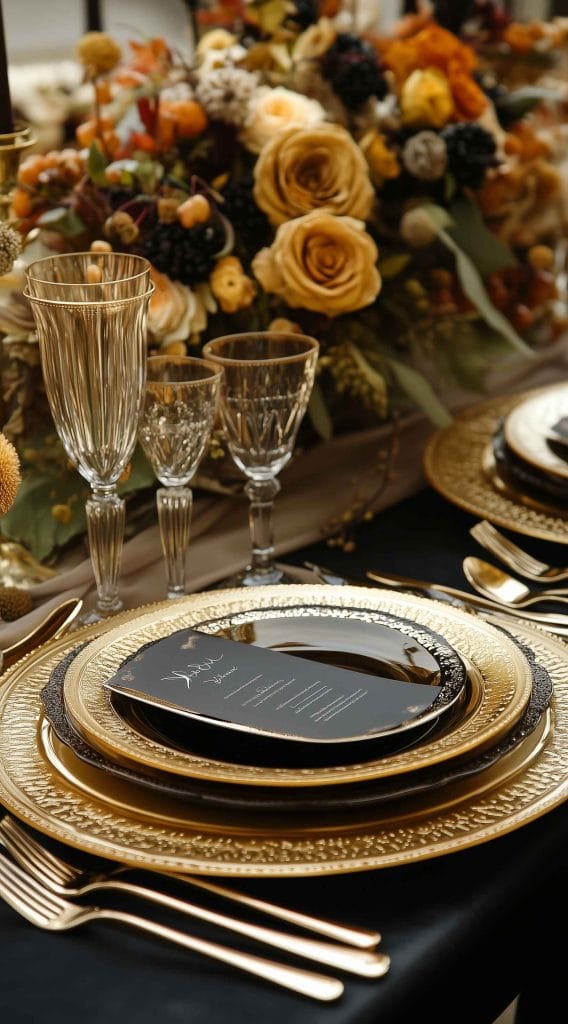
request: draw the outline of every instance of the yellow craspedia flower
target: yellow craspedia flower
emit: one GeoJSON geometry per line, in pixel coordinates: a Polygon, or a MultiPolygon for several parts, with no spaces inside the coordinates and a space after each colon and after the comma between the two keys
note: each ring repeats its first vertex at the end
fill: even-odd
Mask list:
{"type": "Polygon", "coordinates": [[[78,59],[85,68],[91,78],[110,71],[118,64],[122,57],[121,49],[111,36],[104,32],[92,31],[83,35],[77,44],[76,53],[78,59]]]}
{"type": "Polygon", "coordinates": [[[401,90],[400,101],[403,123],[408,126],[416,126],[429,127],[440,129],[448,122],[454,110],[454,102],[451,88],[447,78],[439,69],[431,67],[424,70],[418,69],[413,72],[404,83],[401,90]]]}
{"type": "Polygon", "coordinates": [[[378,183],[391,179],[397,178],[401,172],[400,164],[396,154],[387,146],[385,138],[380,132],[372,131],[366,134],[360,142],[360,147],[366,160],[373,179],[378,183]]]}
{"type": "Polygon", "coordinates": [[[67,504],[60,503],[62,504],[54,504],[51,509],[51,515],[59,524],[68,524],[71,520],[73,513],[71,507],[67,504]]]}
{"type": "Polygon", "coordinates": [[[15,448],[2,432],[0,434],[0,516],[7,513],[13,504],[21,481],[19,458],[15,448]]]}

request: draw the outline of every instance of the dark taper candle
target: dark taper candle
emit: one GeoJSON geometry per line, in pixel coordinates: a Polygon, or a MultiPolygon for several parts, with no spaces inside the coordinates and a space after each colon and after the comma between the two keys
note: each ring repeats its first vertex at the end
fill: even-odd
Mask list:
{"type": "Polygon", "coordinates": [[[102,17],[99,0],[86,0],[86,25],[87,31],[102,31],[102,17]]]}
{"type": "Polygon", "coordinates": [[[5,41],[3,14],[0,0],[0,134],[8,133],[13,131],[13,124],[11,102],[8,75],[8,64],[5,41]]]}

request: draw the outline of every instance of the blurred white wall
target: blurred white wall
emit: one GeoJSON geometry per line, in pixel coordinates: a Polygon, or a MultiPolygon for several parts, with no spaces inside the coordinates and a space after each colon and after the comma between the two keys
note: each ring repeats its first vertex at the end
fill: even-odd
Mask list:
{"type": "MultiPolygon", "coordinates": [[[[86,20],[84,0],[2,0],[7,50],[10,64],[63,60],[72,57],[77,40],[85,30],[86,20]]],[[[104,30],[109,31],[122,46],[131,38],[141,40],[152,35],[161,35],[187,57],[190,49],[187,12],[182,0],[100,0],[104,30]]]]}

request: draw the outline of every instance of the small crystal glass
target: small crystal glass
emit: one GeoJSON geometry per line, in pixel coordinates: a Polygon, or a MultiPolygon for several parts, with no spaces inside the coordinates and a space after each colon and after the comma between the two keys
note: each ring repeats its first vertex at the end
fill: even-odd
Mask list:
{"type": "Polygon", "coordinates": [[[34,262],[27,268],[27,292],[36,322],[44,384],[55,427],[67,454],[92,489],[86,507],[90,552],[98,593],[97,609],[84,621],[97,621],[123,607],[117,590],[123,543],[125,515],[124,501],[117,496],[116,485],[134,451],[144,391],[146,360],[146,330],[148,303],[153,290],[148,260],[128,254],[87,252],[49,257],[34,262]]]}
{"type": "Polygon", "coordinates": [[[202,359],[178,356],[156,356],[148,358],[146,388],[139,433],[141,444],[162,487],[157,490],[156,499],[161,540],[167,576],[167,596],[172,599],[182,596],[186,589],[186,566],[190,535],[192,492],[187,486],[193,477],[206,450],[216,416],[220,382],[223,374],[219,366],[202,359]]]}
{"type": "Polygon", "coordinates": [[[221,387],[221,410],[229,449],[234,461],[247,478],[245,490],[250,502],[249,520],[252,554],[250,563],[245,570],[223,584],[248,586],[286,582],[286,574],[274,564],[273,527],[272,516],[274,499],[281,487],[276,477],[291,458],[299,427],[308,405],[313,386],[319,346],[315,339],[299,334],[267,331],[237,334],[218,338],[206,344],[203,351],[205,356],[223,367],[224,375],[221,387]]]}

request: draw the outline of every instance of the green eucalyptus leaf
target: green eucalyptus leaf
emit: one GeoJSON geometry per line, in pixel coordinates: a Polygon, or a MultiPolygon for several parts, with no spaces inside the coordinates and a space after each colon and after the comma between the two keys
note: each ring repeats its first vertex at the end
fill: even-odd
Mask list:
{"type": "Polygon", "coordinates": [[[57,207],[42,214],[38,221],[38,225],[53,231],[57,232],[65,237],[73,237],[82,234],[85,230],[85,225],[83,221],[73,209],[65,207],[57,207]]]}
{"type": "Polygon", "coordinates": [[[107,161],[100,147],[95,140],[90,145],[87,161],[87,171],[92,181],[96,184],[103,187],[107,185],[106,173],[107,161]]]}
{"type": "Polygon", "coordinates": [[[389,280],[399,275],[406,267],[413,257],[408,253],[397,253],[389,256],[379,261],[378,266],[379,273],[384,280],[389,280]]]}
{"type": "Polygon", "coordinates": [[[467,254],[483,277],[509,267],[516,265],[517,261],[512,250],[498,238],[487,226],[477,205],[466,199],[462,198],[455,201],[450,208],[453,225],[448,231],[460,249],[467,254]]]}
{"type": "Polygon", "coordinates": [[[323,396],[322,390],[317,380],[314,384],[308,407],[308,415],[311,423],[320,438],[325,441],[329,440],[333,435],[333,423],[323,396]]]}
{"type": "Polygon", "coordinates": [[[2,534],[9,539],[22,543],[39,562],[44,560],[74,537],[83,534],[86,529],[85,500],[88,494],[88,486],[74,474],[62,474],[56,469],[52,472],[41,473],[35,472],[24,475],[14,504],[1,521],[2,534]],[[66,505],[71,509],[72,514],[69,523],[57,522],[50,510],[57,504],[66,505]]]}
{"type": "Polygon", "coordinates": [[[504,315],[493,306],[478,271],[469,258],[446,231],[441,230],[437,233],[439,238],[454,255],[456,263],[456,268],[464,294],[468,297],[486,323],[505,337],[513,348],[528,357],[534,358],[535,354],[521,338],[504,315]]]}
{"type": "Polygon", "coordinates": [[[519,120],[532,110],[535,106],[544,101],[558,103],[561,99],[560,93],[547,88],[529,85],[518,88],[498,98],[496,102],[496,108],[498,115],[503,112],[507,115],[508,120],[519,120]]]}
{"type": "Polygon", "coordinates": [[[437,397],[431,386],[424,376],[415,369],[399,361],[388,357],[387,362],[400,387],[427,416],[436,426],[441,427],[447,426],[453,421],[450,414],[437,397]]]}

